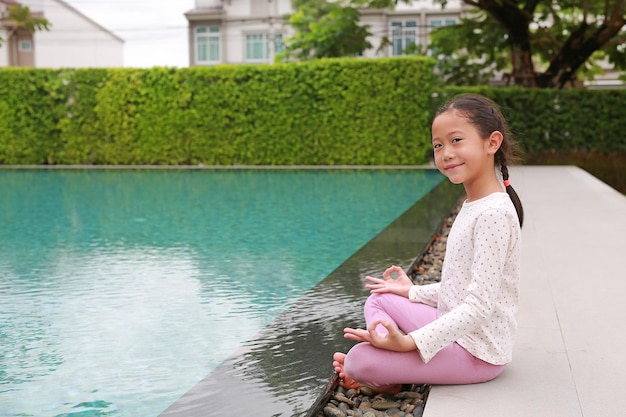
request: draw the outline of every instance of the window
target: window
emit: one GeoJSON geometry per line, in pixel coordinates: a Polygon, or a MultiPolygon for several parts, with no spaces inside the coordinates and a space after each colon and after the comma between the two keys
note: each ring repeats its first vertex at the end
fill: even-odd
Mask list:
{"type": "MultiPolygon", "coordinates": [[[[250,34],[246,36],[246,53],[245,58],[246,62],[268,62],[274,58],[270,57],[269,40],[271,35],[265,34],[250,34]]],[[[285,47],[282,33],[273,34],[274,40],[274,53],[276,54],[283,51],[285,47]]]]}
{"type": "Polygon", "coordinates": [[[391,32],[392,54],[394,56],[398,56],[403,55],[405,50],[409,47],[417,43],[417,22],[412,20],[413,21],[391,21],[391,32]]]}
{"type": "Polygon", "coordinates": [[[31,40],[20,40],[18,43],[18,51],[21,52],[32,52],[33,50],[33,44],[31,40]]]}
{"type": "Polygon", "coordinates": [[[429,24],[430,28],[439,28],[439,27],[455,25],[458,22],[454,19],[432,19],[429,24]]]}
{"type": "Polygon", "coordinates": [[[200,27],[195,29],[196,47],[196,64],[216,64],[220,62],[220,27],[200,27]]]}
{"type": "Polygon", "coordinates": [[[275,34],[274,42],[275,46],[275,53],[280,53],[284,51],[285,50],[285,46],[282,32],[277,34],[275,34]]]}
{"type": "Polygon", "coordinates": [[[269,47],[267,34],[253,34],[251,35],[246,35],[246,61],[251,62],[261,62],[268,61],[269,57],[269,47]]]}

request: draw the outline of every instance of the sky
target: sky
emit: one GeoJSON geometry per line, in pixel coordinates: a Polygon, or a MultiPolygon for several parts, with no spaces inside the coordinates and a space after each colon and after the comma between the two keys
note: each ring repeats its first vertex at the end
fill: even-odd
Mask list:
{"type": "Polygon", "coordinates": [[[112,32],[124,40],[124,67],[142,67],[163,66],[188,67],[189,61],[187,23],[184,13],[194,8],[195,0],[63,0],[91,19],[112,32]]]}

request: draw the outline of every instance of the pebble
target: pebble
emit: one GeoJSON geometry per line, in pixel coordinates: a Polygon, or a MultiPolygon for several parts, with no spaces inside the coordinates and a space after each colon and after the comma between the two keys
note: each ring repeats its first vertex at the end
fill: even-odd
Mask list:
{"type": "Polygon", "coordinates": [[[344,403],[348,405],[353,406],[355,405],[354,401],[353,401],[346,397],[343,393],[339,392],[337,392],[333,395],[333,399],[334,399],[342,403],[344,403]]]}
{"type": "MultiPolygon", "coordinates": [[[[414,385],[403,385],[403,390],[396,394],[381,394],[368,387],[346,390],[342,387],[337,386],[327,405],[323,408],[323,412],[318,413],[317,417],[422,417],[427,397],[431,387],[429,384],[414,385]]],[[[457,214],[461,207],[460,201],[444,221],[440,230],[435,236],[427,249],[407,272],[415,284],[422,285],[430,283],[439,282],[441,277],[441,269],[443,261],[448,233],[457,214]]]]}
{"type": "Polygon", "coordinates": [[[376,410],[389,410],[391,409],[400,407],[400,403],[396,401],[383,400],[379,400],[372,403],[372,407],[376,410]]]}
{"type": "Polygon", "coordinates": [[[329,417],[347,417],[347,414],[343,411],[336,407],[331,405],[327,405],[327,406],[323,408],[323,412],[324,416],[329,417]]]}
{"type": "Polygon", "coordinates": [[[322,411],[316,417],[421,417],[424,409],[425,400],[431,385],[425,384],[403,385],[403,390],[396,394],[377,393],[369,387],[363,387],[359,389],[346,391],[343,387],[337,386],[322,411]]]}

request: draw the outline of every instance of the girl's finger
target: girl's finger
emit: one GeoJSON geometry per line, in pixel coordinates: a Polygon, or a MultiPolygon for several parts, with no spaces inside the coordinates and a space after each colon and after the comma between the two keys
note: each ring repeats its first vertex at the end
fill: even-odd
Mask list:
{"type": "Polygon", "coordinates": [[[381,285],[382,286],[375,286],[377,287],[371,286],[367,289],[370,289],[370,293],[388,293],[392,291],[386,287],[381,285]]]}
{"type": "Polygon", "coordinates": [[[386,328],[389,333],[391,333],[397,329],[392,325],[392,324],[385,320],[380,320],[380,324],[381,324],[386,328]]]}
{"type": "Polygon", "coordinates": [[[344,338],[351,340],[354,340],[360,342],[365,341],[360,337],[353,334],[347,333],[345,335],[344,333],[344,338]]]}
{"type": "Polygon", "coordinates": [[[371,332],[376,331],[377,326],[383,322],[383,321],[384,320],[379,318],[370,323],[370,324],[368,327],[367,331],[371,333],[371,332]]]}
{"type": "Polygon", "coordinates": [[[365,332],[363,329],[357,329],[349,328],[345,328],[344,330],[344,334],[350,334],[358,336],[365,332]]]}
{"type": "Polygon", "coordinates": [[[386,269],[383,273],[383,278],[386,280],[390,278],[390,275],[392,271],[393,266],[391,267],[386,269]]]}
{"type": "Polygon", "coordinates": [[[386,280],[390,280],[396,279],[390,275],[395,272],[395,273],[400,274],[400,273],[402,270],[403,269],[399,267],[394,265],[389,268],[383,273],[383,278],[386,280]]]}
{"type": "Polygon", "coordinates": [[[368,332],[364,330],[360,329],[349,329],[350,331],[344,333],[344,338],[361,342],[367,342],[371,341],[371,339],[368,332]]]}

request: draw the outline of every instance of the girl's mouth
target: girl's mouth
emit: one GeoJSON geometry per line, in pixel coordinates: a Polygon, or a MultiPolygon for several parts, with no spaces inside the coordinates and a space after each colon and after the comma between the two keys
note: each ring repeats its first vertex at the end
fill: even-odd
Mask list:
{"type": "Polygon", "coordinates": [[[450,164],[452,165],[448,165],[443,168],[447,171],[452,170],[456,168],[461,165],[463,164],[450,164]]]}

